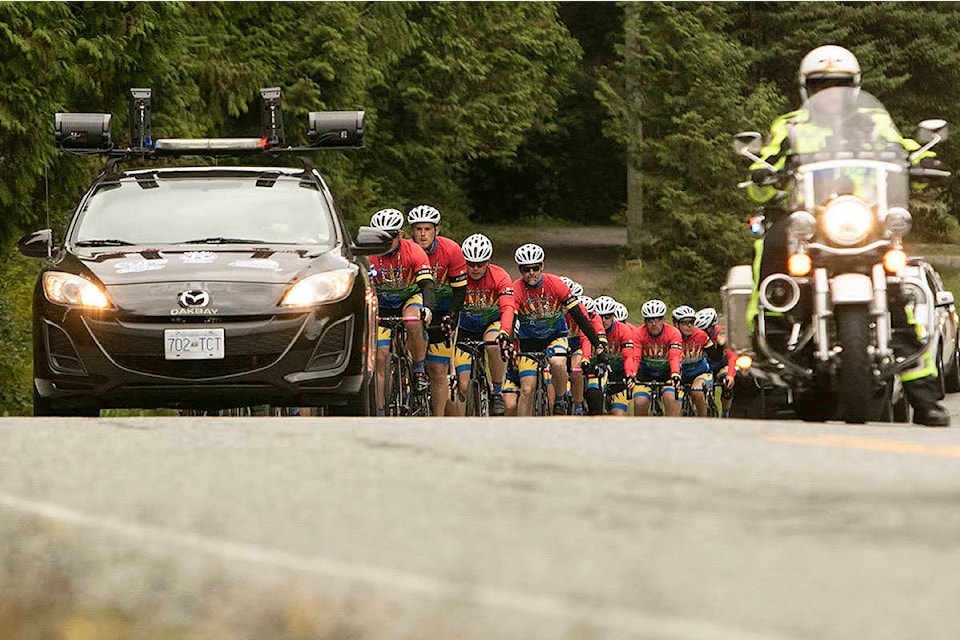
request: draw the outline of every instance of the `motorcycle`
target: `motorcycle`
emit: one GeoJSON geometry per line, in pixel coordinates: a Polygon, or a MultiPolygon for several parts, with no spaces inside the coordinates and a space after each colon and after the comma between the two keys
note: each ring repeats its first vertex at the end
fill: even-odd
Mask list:
{"type": "MultiPolygon", "coordinates": [[[[833,87],[814,94],[790,120],[784,145],[791,150],[782,169],[761,160],[761,134],[751,131],[734,136],[735,153],[752,161],[777,189],[776,207],[787,217],[787,259],[782,273],[769,273],[756,284],[752,265],[732,266],[721,292],[728,331],[728,345],[738,353],[738,366],[763,385],[787,388],[795,414],[806,421],[840,420],[854,424],[889,416],[894,394],[900,388],[898,376],[917,364],[932,345],[916,340],[909,350],[893,349],[894,332],[912,330],[893,321],[891,313],[909,306],[923,326],[934,326],[934,305],[925,299],[921,287],[898,274],[908,264],[902,241],[912,225],[909,203],[911,180],[928,181],[950,173],[913,162],[947,136],[947,123],[941,119],[920,122],[920,150],[906,152],[884,106],[861,88],[833,87]]],[[[769,225],[763,219],[752,219],[751,230],[759,237],[769,225]]]]}

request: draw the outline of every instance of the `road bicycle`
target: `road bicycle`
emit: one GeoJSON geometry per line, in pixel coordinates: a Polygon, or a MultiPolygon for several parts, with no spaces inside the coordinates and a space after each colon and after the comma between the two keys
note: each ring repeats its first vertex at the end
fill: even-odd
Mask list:
{"type": "MultiPolygon", "coordinates": [[[[698,413],[694,399],[692,383],[683,383],[681,390],[681,416],[686,417],[698,417],[698,413]]],[[[720,414],[717,407],[717,402],[715,388],[711,383],[707,383],[703,389],[707,411],[707,417],[714,418],[718,418],[720,414]]]]}
{"type": "Polygon", "coordinates": [[[380,325],[390,330],[391,336],[384,388],[384,399],[385,411],[388,416],[431,416],[431,398],[429,389],[423,392],[417,392],[412,383],[413,379],[412,360],[406,346],[406,320],[401,317],[386,317],[379,320],[380,325]]]}
{"type": "MultiPolygon", "coordinates": [[[[497,341],[471,340],[465,339],[457,342],[456,347],[468,354],[471,359],[470,374],[466,394],[462,399],[466,406],[466,416],[478,416],[485,417],[490,415],[490,380],[487,365],[486,346],[497,346],[497,341]]],[[[459,384],[455,377],[451,382],[452,395],[459,392],[459,384]]]]}
{"type": "Polygon", "coordinates": [[[516,370],[518,361],[521,357],[533,360],[536,364],[536,381],[534,393],[533,410],[533,416],[551,416],[551,410],[546,379],[546,373],[549,369],[549,359],[545,351],[531,351],[529,352],[517,352],[510,362],[510,367],[516,370]]]}

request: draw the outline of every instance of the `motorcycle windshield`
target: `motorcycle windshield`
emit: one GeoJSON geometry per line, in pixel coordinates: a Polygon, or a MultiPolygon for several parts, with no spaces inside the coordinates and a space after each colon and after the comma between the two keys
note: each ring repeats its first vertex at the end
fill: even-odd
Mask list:
{"type": "Polygon", "coordinates": [[[878,213],[894,206],[907,207],[909,198],[908,155],[902,144],[902,137],[894,125],[888,112],[876,98],[860,89],[848,87],[831,87],[815,93],[788,123],[789,148],[797,182],[792,195],[795,206],[813,209],[839,196],[852,195],[861,199],[878,213]]]}
{"type": "Polygon", "coordinates": [[[906,162],[906,153],[902,145],[902,138],[885,107],[874,97],[861,89],[849,87],[832,87],[816,92],[796,113],[788,125],[789,145],[795,161],[801,164],[834,159],[867,159],[888,162],[906,162]]]}

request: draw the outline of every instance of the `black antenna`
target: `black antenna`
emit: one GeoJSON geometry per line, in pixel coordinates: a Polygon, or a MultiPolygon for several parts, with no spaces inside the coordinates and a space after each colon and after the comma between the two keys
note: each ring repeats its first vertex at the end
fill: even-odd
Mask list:
{"type": "Polygon", "coordinates": [[[262,128],[262,137],[266,139],[268,148],[285,144],[285,136],[280,98],[281,92],[280,86],[272,88],[261,88],[260,93],[263,101],[261,114],[262,128]]]}
{"type": "Polygon", "coordinates": [[[148,88],[131,88],[130,139],[131,148],[142,150],[148,150],[153,148],[151,121],[151,104],[152,90],[148,88]]]}

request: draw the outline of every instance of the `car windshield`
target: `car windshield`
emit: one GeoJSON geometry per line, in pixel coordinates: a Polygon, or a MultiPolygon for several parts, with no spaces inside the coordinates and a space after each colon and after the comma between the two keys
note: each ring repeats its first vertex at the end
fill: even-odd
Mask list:
{"type": "Polygon", "coordinates": [[[322,193],[311,185],[302,186],[298,177],[272,176],[267,181],[250,175],[234,177],[213,176],[173,177],[158,174],[123,179],[117,183],[106,184],[90,198],[80,215],[75,236],[75,243],[91,246],[134,244],[138,245],[255,243],[313,245],[328,245],[334,235],[331,216],[322,193]]]}

